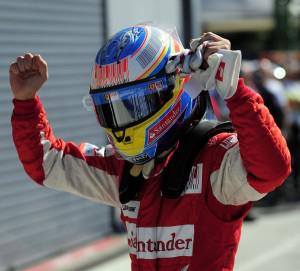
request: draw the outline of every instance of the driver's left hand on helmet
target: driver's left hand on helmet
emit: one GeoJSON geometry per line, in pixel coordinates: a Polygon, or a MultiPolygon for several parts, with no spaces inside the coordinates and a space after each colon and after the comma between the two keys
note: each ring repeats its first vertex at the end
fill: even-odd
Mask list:
{"type": "Polygon", "coordinates": [[[241,51],[230,51],[231,45],[230,41],[211,32],[202,34],[199,38],[191,40],[189,50],[185,50],[181,55],[177,55],[166,64],[166,73],[174,71],[176,67],[179,67],[183,74],[187,74],[191,73],[193,77],[197,80],[200,90],[205,90],[216,89],[223,99],[227,99],[233,96],[236,90],[238,81],[241,63],[241,51]]]}
{"type": "Polygon", "coordinates": [[[238,50],[232,51],[230,41],[210,32],[204,34],[198,39],[192,40],[190,44],[192,49],[196,47],[202,46],[203,63],[201,67],[195,72],[194,76],[197,76],[201,87],[208,90],[215,88],[223,99],[227,99],[233,96],[236,90],[238,81],[241,63],[241,52],[238,50]]]}

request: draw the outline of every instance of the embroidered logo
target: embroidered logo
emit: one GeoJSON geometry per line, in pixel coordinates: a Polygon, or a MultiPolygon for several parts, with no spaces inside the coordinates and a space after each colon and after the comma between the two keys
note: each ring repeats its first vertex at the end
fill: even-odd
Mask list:
{"type": "Polygon", "coordinates": [[[186,186],[184,194],[200,194],[202,191],[202,177],[203,165],[204,164],[200,163],[195,166],[193,166],[190,172],[189,180],[186,186]]]}

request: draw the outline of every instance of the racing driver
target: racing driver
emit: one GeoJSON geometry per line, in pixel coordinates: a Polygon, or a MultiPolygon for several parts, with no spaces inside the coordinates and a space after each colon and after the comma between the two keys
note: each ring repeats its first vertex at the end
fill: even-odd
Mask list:
{"type": "Polygon", "coordinates": [[[191,41],[189,49],[184,49],[176,33],[149,25],[138,25],[122,29],[103,45],[97,54],[93,65],[90,96],[96,116],[107,137],[109,145],[100,148],[90,143],[77,144],[56,138],[48,121],[44,107],[37,93],[48,78],[47,62],[39,55],[28,53],[19,57],[10,66],[10,81],[14,107],[12,117],[13,139],[20,159],[26,172],[39,185],[75,194],[97,202],[121,208],[121,218],[128,232],[128,242],[132,271],[233,271],[235,256],[240,238],[242,223],[252,204],[283,183],[290,172],[290,155],[283,137],[260,96],[245,85],[243,79],[239,78],[241,52],[231,50],[229,41],[211,32],[205,33],[199,38],[191,41]],[[228,106],[232,123],[231,128],[209,119],[209,91],[215,89],[228,106]]]}

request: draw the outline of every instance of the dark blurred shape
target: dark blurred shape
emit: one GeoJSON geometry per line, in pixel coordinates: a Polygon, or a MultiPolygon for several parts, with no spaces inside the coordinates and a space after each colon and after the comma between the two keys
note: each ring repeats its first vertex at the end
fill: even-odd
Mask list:
{"type": "Polygon", "coordinates": [[[182,15],[183,33],[183,37],[182,41],[185,48],[187,48],[189,44],[189,42],[192,37],[192,13],[191,8],[192,8],[190,0],[183,0],[181,1],[182,11],[182,15]]]}
{"type": "Polygon", "coordinates": [[[281,129],[283,128],[284,118],[284,113],[283,109],[276,98],[276,96],[270,91],[266,85],[265,80],[264,73],[260,70],[258,70],[253,73],[253,81],[255,85],[256,89],[260,94],[264,100],[265,105],[267,106],[275,121],[279,128],[281,129]]]}

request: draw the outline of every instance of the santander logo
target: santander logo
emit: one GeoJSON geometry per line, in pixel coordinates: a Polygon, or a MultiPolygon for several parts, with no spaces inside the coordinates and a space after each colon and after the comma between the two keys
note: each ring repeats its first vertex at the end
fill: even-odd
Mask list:
{"type": "Polygon", "coordinates": [[[148,135],[147,140],[148,144],[150,144],[155,140],[158,138],[167,131],[174,122],[178,119],[180,113],[181,105],[179,101],[173,108],[173,109],[164,116],[161,120],[148,130],[148,135]]]}
{"type": "Polygon", "coordinates": [[[187,225],[164,227],[136,227],[136,224],[130,223],[126,223],[128,235],[128,244],[131,254],[135,254],[137,258],[144,259],[167,258],[173,258],[181,256],[192,256],[193,252],[194,234],[194,225],[187,225]]]}

